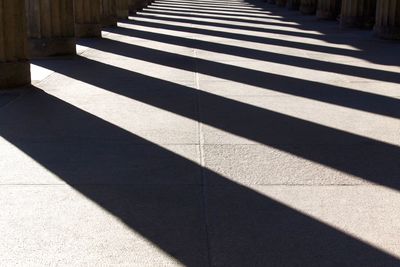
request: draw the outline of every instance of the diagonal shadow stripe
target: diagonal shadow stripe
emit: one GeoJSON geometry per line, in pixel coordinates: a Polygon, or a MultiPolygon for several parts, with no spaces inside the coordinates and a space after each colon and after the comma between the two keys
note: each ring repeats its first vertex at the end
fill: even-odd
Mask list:
{"type": "MultiPolygon", "coordinates": [[[[311,69],[335,73],[387,82],[400,83],[400,73],[395,72],[348,65],[338,63],[322,61],[301,57],[286,55],[279,53],[264,51],[248,48],[200,40],[192,40],[182,37],[159,33],[154,33],[147,31],[121,27],[116,29],[109,28],[104,31],[107,32],[162,42],[177,45],[185,45],[185,47],[189,47],[207,51],[221,53],[245,58],[290,65],[307,69],[311,69]]],[[[176,26],[171,26],[164,27],[162,23],[150,22],[145,22],[135,21],[134,25],[142,25],[142,26],[158,28],[162,26],[167,29],[183,32],[191,32],[190,27],[176,26]]]]}
{"type": "MultiPolygon", "coordinates": [[[[196,58],[199,66],[196,70],[200,73],[228,80],[242,83],[280,92],[303,97],[337,105],[341,106],[396,118],[400,118],[400,103],[397,99],[370,93],[353,90],[347,88],[305,80],[243,68],[222,63],[196,58]]],[[[99,41],[81,42],[85,46],[115,54],[142,60],[166,66],[189,71],[194,71],[193,67],[185,63],[185,61],[166,61],[162,59],[167,56],[172,57],[176,54],[131,44],[128,44],[108,39],[99,41]],[[149,54],[154,55],[149,58],[149,54]]],[[[197,40],[192,41],[188,40],[189,44],[179,43],[189,47],[196,47],[197,40]]],[[[175,37],[159,38],[158,40],[167,43],[175,37]]],[[[180,56],[181,59],[192,60],[192,58],[187,56],[180,56]]]]}
{"type": "MultiPolygon", "coordinates": [[[[292,266],[300,264],[310,266],[372,266],[397,266],[400,261],[396,258],[254,191],[231,181],[218,174],[120,128],[40,90],[35,90],[26,95],[16,103],[0,113],[0,135],[78,191],[121,220],[125,224],[186,266],[212,266],[216,265],[243,266],[292,266]],[[201,169],[204,174],[210,176],[220,185],[216,194],[214,188],[195,182],[201,169]],[[220,222],[213,212],[221,212],[215,203],[225,203],[224,220],[220,222]],[[225,230],[221,233],[217,225],[222,223],[225,230]],[[160,165],[165,168],[155,168],[160,165]]],[[[83,62],[85,70],[81,77],[99,78],[95,84],[101,83],[106,90],[113,90],[114,86],[108,85],[104,82],[126,75],[126,71],[78,58],[64,65],[66,71],[72,65],[80,69],[83,62]]],[[[180,90],[180,86],[161,81],[156,81],[164,89],[180,90]]],[[[153,79],[145,76],[138,78],[147,79],[153,84],[153,79]]],[[[131,88],[126,90],[125,95],[135,90],[131,88]]],[[[155,101],[162,101],[153,95],[155,101]]],[[[179,103],[169,103],[176,107],[179,103]]],[[[66,61],[60,61],[61,66],[66,61]]]]}
{"type": "MultiPolygon", "coordinates": [[[[329,54],[341,55],[346,56],[368,60],[373,62],[377,61],[376,59],[379,55],[368,54],[373,52],[369,50],[365,51],[359,51],[349,50],[333,47],[323,46],[319,45],[279,39],[275,39],[264,37],[257,36],[232,33],[226,31],[210,30],[198,28],[161,24],[160,28],[168,30],[181,30],[196,34],[201,34],[206,36],[210,36],[226,38],[230,39],[257,43],[262,44],[266,44],[285,47],[288,47],[296,49],[307,50],[311,52],[319,52],[329,54]]],[[[135,20],[135,25],[152,27],[156,26],[156,22],[140,21],[135,20]]],[[[397,47],[392,47],[392,49],[397,47]]]]}
{"type": "MultiPolygon", "coordinates": [[[[186,117],[235,135],[243,137],[320,164],[360,178],[364,180],[396,189],[400,189],[400,152],[399,147],[371,139],[275,112],[246,104],[191,88],[133,72],[113,66],[80,57],[78,69],[75,59],[68,62],[62,61],[34,61],[38,65],[50,69],[67,76],[153,106],[186,117]],[[199,118],[179,107],[185,106],[186,100],[179,102],[173,101],[169,102],[153,96],[161,90],[170,91],[177,95],[188,95],[192,98],[198,97],[204,106],[201,110],[202,114],[199,118]],[[146,88],[145,92],[126,88],[127,81],[134,86],[136,84],[146,88]],[[121,81],[117,85],[115,80],[121,81]],[[258,125],[255,121],[261,121],[258,125]],[[109,75],[113,75],[111,80],[109,75]]],[[[145,54],[144,50],[137,54],[147,57],[150,62],[154,58],[166,61],[179,61],[179,57],[164,57],[150,50],[145,54]]],[[[243,76],[243,73],[235,73],[231,75],[243,76]]],[[[108,42],[104,40],[100,42],[108,42]]]]}

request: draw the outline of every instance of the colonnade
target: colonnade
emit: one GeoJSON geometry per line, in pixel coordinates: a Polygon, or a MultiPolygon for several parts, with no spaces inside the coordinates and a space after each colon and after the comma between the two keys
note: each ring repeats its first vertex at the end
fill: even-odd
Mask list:
{"type": "MultiPolygon", "coordinates": [[[[94,37],[101,38],[101,27],[116,26],[118,19],[124,19],[150,4],[152,0],[0,0],[0,89],[22,86],[31,83],[29,58],[63,55],[74,55],[76,51],[76,38],[83,37],[94,37]]],[[[341,27],[353,27],[372,28],[379,37],[390,39],[400,39],[400,0],[268,0],[268,2],[291,9],[297,9],[304,14],[314,14],[321,19],[334,19],[339,18],[341,27]]]]}
{"type": "Polygon", "coordinates": [[[11,88],[26,85],[31,82],[29,59],[33,58],[63,55],[76,55],[76,38],[85,37],[92,37],[101,38],[101,27],[117,26],[117,19],[127,19],[129,14],[134,14],[149,4],[149,0],[0,0],[0,89],[11,88]]]}
{"type": "Polygon", "coordinates": [[[276,4],[279,6],[285,6],[289,9],[298,10],[303,14],[310,15],[315,15],[321,19],[338,19],[342,28],[356,27],[363,28],[373,28],[373,29],[377,36],[387,39],[400,39],[400,0],[276,0],[272,1],[268,0],[269,3],[276,4]]]}

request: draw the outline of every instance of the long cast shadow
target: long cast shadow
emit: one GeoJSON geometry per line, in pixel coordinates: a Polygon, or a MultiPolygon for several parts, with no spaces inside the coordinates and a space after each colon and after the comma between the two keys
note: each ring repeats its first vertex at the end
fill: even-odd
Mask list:
{"type": "Polygon", "coordinates": [[[226,15],[220,14],[222,15],[213,14],[193,13],[188,14],[188,13],[176,10],[168,10],[154,9],[150,6],[145,10],[141,11],[136,15],[140,15],[144,13],[149,14],[157,15],[158,14],[173,15],[183,17],[188,17],[206,19],[210,19],[217,20],[223,22],[229,21],[245,23],[254,24],[268,25],[277,26],[288,26],[297,28],[301,25],[293,24],[288,24],[288,22],[284,22],[274,21],[273,22],[256,20],[254,19],[238,18],[234,15],[226,15]]]}
{"type": "MultiPolygon", "coordinates": [[[[324,47],[327,54],[328,53],[349,56],[366,60],[380,64],[399,66],[397,58],[392,55],[385,54],[385,51],[376,50],[372,44],[357,40],[352,38],[340,36],[342,34],[347,32],[345,31],[341,31],[338,25],[333,32],[331,27],[326,28],[316,25],[318,24],[322,25],[326,23],[332,24],[333,23],[320,21],[315,18],[311,19],[295,12],[291,12],[278,7],[269,5],[266,9],[265,4],[258,1],[255,1],[255,5],[267,11],[271,12],[276,17],[282,18],[280,20],[288,22],[295,22],[298,26],[292,26],[301,29],[321,32],[322,34],[318,36],[314,35],[310,36],[306,33],[288,32],[283,32],[280,34],[318,39],[325,41],[329,43],[350,45],[359,49],[361,51],[353,51],[336,48],[303,43],[291,41],[280,40],[282,46],[295,47],[292,45],[296,45],[300,48],[312,51],[324,52],[324,47]]],[[[227,19],[235,21],[266,25],[268,24],[275,25],[279,25],[279,22],[270,23],[266,22],[258,22],[253,20],[249,20],[249,17],[242,19],[236,17],[227,19]]],[[[138,15],[147,14],[155,14],[164,12],[161,10],[153,9],[151,7],[138,15]]],[[[390,44],[397,46],[399,42],[391,42],[386,40],[384,41],[386,46],[390,47],[390,44]]],[[[193,16],[195,17],[199,15],[207,16],[207,13],[194,11],[193,16]]],[[[279,34],[279,30],[267,29],[274,33],[274,32],[279,34]]],[[[254,42],[261,42],[262,38],[258,37],[259,40],[251,39],[254,42]]],[[[192,16],[192,14],[180,14],[178,16],[192,16]]],[[[209,18],[217,19],[217,18],[210,16],[209,18]]],[[[171,9],[168,11],[179,11],[171,9]]],[[[391,49],[396,49],[396,47],[391,47],[391,49]]]]}
{"type": "Polygon", "coordinates": [[[298,24],[300,29],[307,30],[316,30],[324,34],[325,38],[323,40],[332,43],[350,45],[357,48],[361,51],[360,58],[374,63],[395,66],[400,66],[398,58],[390,53],[386,53],[384,47],[381,51],[374,49],[374,43],[385,44],[388,49],[395,51],[399,49],[399,41],[380,40],[373,37],[373,33],[371,30],[349,29],[341,29],[337,22],[334,28],[328,27],[325,28],[317,25],[319,24],[330,23],[319,20],[314,16],[304,16],[298,11],[289,11],[284,8],[271,5],[267,5],[263,2],[258,0],[246,0],[246,1],[266,10],[270,11],[274,15],[280,17],[282,21],[295,22],[298,24]],[[350,36],[342,38],[339,33],[345,33],[347,32],[354,32],[359,35],[363,32],[369,36],[370,42],[365,42],[365,40],[360,40],[354,39],[350,36]]]}
{"type": "MultiPolygon", "coordinates": [[[[375,55],[370,53],[374,50],[370,48],[365,50],[356,51],[343,49],[335,47],[323,46],[316,44],[306,43],[290,40],[286,40],[275,38],[262,37],[254,35],[245,35],[219,30],[212,29],[214,30],[189,27],[162,24],[159,28],[170,30],[178,30],[180,29],[192,33],[225,38],[236,40],[265,44],[287,47],[304,50],[307,50],[311,52],[319,52],[329,54],[341,55],[346,56],[363,59],[373,62],[383,63],[387,65],[393,65],[397,66],[399,64],[397,60],[394,60],[392,55],[390,55],[390,59],[383,56],[382,59],[377,59],[383,54],[381,53],[375,55]]],[[[135,21],[135,24],[143,26],[147,26],[151,27],[154,26],[154,22],[142,21],[135,21]]],[[[395,49],[397,47],[391,47],[391,49],[395,49]]]]}
{"type": "Polygon", "coordinates": [[[266,9],[256,7],[248,8],[237,8],[241,6],[231,7],[208,7],[197,5],[186,4],[176,3],[167,3],[163,1],[156,1],[150,6],[155,7],[162,7],[187,9],[204,11],[219,12],[229,12],[229,13],[242,15],[243,14],[252,16],[253,15],[269,15],[270,13],[271,12],[264,10],[266,9]]]}
{"type": "MultiPolygon", "coordinates": [[[[306,38],[323,39],[323,36],[309,33],[305,32],[297,32],[278,29],[263,28],[245,25],[241,25],[229,24],[229,19],[225,19],[225,22],[210,22],[192,19],[183,17],[189,17],[194,18],[190,15],[182,16],[179,14],[175,15],[161,12],[151,12],[155,10],[150,9],[146,9],[146,10],[137,15],[136,17],[154,18],[160,20],[184,23],[188,23],[196,25],[200,25],[218,27],[242,30],[252,31],[262,33],[278,34],[294,36],[306,38]],[[177,16],[175,17],[165,17],[169,15],[170,16],[177,16]],[[165,15],[162,17],[158,16],[160,15],[165,15]]],[[[273,25],[277,26],[277,24],[269,22],[271,23],[265,23],[265,25],[273,25]]],[[[286,24],[279,24],[282,26],[290,27],[290,25],[286,24]]]]}
{"type": "MultiPolygon", "coordinates": [[[[211,177],[218,187],[207,187],[205,192],[199,175],[201,169],[199,165],[69,104],[40,90],[36,90],[23,97],[15,106],[11,105],[0,113],[0,135],[81,193],[118,218],[129,227],[149,240],[168,254],[187,266],[292,266],[296,265],[319,266],[395,266],[400,263],[398,259],[258,193],[234,182],[206,168],[202,168],[205,177],[211,177]],[[207,213],[208,221],[203,211],[207,213]]],[[[116,87],[111,81],[122,76],[133,82],[149,77],[133,77],[137,74],[127,72],[97,63],[80,59],[69,62],[79,69],[82,63],[95,69],[85,68],[84,73],[74,73],[85,82],[99,80],[93,84],[102,84],[103,88],[113,91],[116,87]]],[[[180,91],[187,88],[156,80],[157,90],[162,90],[161,99],[155,95],[148,98],[162,102],[162,95],[165,90],[180,91]]],[[[120,93],[124,90],[126,96],[136,91],[133,87],[122,89],[121,84],[117,87],[120,93]]],[[[168,104],[176,110],[182,100],[173,102],[168,104]]],[[[68,63],[63,68],[67,71],[71,67],[68,63]]],[[[150,78],[151,85],[155,82],[150,78]]]]}
{"type": "MultiPolygon", "coordinates": [[[[262,51],[254,49],[200,40],[189,40],[186,38],[171,35],[140,30],[129,28],[119,27],[121,28],[109,28],[104,31],[135,37],[178,45],[182,45],[193,48],[200,49],[207,51],[221,53],[245,58],[290,65],[307,69],[311,69],[342,74],[387,82],[400,83],[400,73],[394,72],[355,66],[312,59],[301,57],[297,57],[274,52],[262,51]]],[[[175,26],[170,26],[164,27],[165,24],[153,22],[149,22],[135,21],[132,25],[138,25],[156,28],[162,27],[181,32],[190,32],[191,27],[175,26]]],[[[129,24],[129,21],[124,22],[129,24]]],[[[165,20],[163,18],[159,20],[165,20]]]]}
{"type": "MultiPolygon", "coordinates": [[[[76,68],[76,62],[44,61],[34,63],[63,74],[67,76],[156,107],[195,120],[222,130],[266,145],[326,166],[371,182],[397,189],[400,189],[400,152],[399,147],[354,134],[324,126],[269,110],[256,107],[192,88],[178,85],[159,79],[150,77],[113,66],[83,58],[79,60],[80,67],[76,68]],[[201,114],[199,118],[192,113],[178,108],[186,105],[184,100],[180,103],[154,98],[154,88],[172,88],[176,95],[189,95],[193,98],[199,97],[201,105],[201,114]],[[124,83],[129,80],[132,84],[146,85],[146,93],[126,89],[121,85],[115,85],[115,79],[124,83]],[[113,73],[113,79],[109,81],[109,73],[113,73]]],[[[171,61],[171,57],[162,57],[149,49],[146,55],[144,49],[141,54],[150,60],[154,58],[166,61],[171,61]]],[[[182,58],[176,57],[173,61],[188,65],[182,58]]],[[[243,73],[235,73],[235,75],[243,76],[243,73]]]]}
{"type": "MultiPolygon", "coordinates": [[[[360,110],[383,115],[395,118],[400,118],[400,103],[398,99],[361,91],[353,90],[347,88],[280,75],[248,69],[227,64],[196,58],[197,68],[195,68],[186,62],[194,59],[188,56],[179,56],[180,60],[164,60],[165,57],[175,57],[176,54],[140,46],[107,39],[99,41],[80,41],[82,45],[103,51],[132,58],[138,59],[166,66],[189,71],[196,71],[203,74],[224,79],[275,91],[303,97],[354,109],[360,110]]],[[[198,40],[186,40],[185,44],[182,42],[179,44],[189,47],[197,47],[198,40]]],[[[163,38],[157,34],[154,35],[162,38],[155,39],[167,43],[171,42],[175,37],[168,37],[163,38]]],[[[123,30],[120,34],[124,34],[123,30]]]]}

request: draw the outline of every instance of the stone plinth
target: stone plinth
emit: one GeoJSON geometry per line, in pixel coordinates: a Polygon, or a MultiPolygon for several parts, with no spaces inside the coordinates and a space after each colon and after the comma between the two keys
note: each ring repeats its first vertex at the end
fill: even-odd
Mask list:
{"type": "Polygon", "coordinates": [[[343,0],[342,2],[340,23],[342,28],[353,27],[368,28],[372,28],[374,24],[375,19],[376,7],[376,0],[343,0]]]}
{"type": "Polygon", "coordinates": [[[102,0],[101,7],[101,23],[103,27],[113,27],[117,26],[117,17],[116,0],[102,0]]]}
{"type": "Polygon", "coordinates": [[[300,6],[300,0],[287,0],[286,8],[287,7],[289,9],[294,10],[298,10],[300,6]]]}
{"type": "Polygon", "coordinates": [[[29,55],[34,58],[41,57],[63,55],[72,55],[76,54],[75,30],[73,2],[70,0],[26,0],[26,7],[28,23],[28,37],[29,35],[28,49],[29,55]]]}
{"type": "Polygon", "coordinates": [[[100,17],[101,19],[101,0],[74,0],[75,8],[75,32],[77,37],[101,37],[101,31],[102,27],[100,17]]]}
{"type": "Polygon", "coordinates": [[[30,72],[30,66],[27,54],[27,35],[25,9],[25,0],[0,0],[0,89],[6,89],[30,84],[31,79],[30,72]]]}
{"type": "Polygon", "coordinates": [[[300,5],[300,11],[302,14],[311,15],[315,14],[317,7],[317,0],[301,0],[300,5]]]}
{"type": "Polygon", "coordinates": [[[377,7],[376,19],[376,23],[374,28],[374,32],[379,36],[386,39],[400,39],[400,0],[378,0],[377,7]]]}
{"type": "Polygon", "coordinates": [[[318,2],[317,13],[317,17],[321,19],[335,19],[339,16],[341,7],[341,0],[319,0],[318,2]]]}

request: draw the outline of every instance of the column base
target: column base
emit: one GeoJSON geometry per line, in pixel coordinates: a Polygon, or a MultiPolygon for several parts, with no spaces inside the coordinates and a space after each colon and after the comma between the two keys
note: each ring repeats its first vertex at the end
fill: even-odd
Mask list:
{"type": "Polygon", "coordinates": [[[75,33],[76,37],[81,38],[96,38],[101,37],[102,24],[75,24],[75,33]]]}
{"type": "Polygon", "coordinates": [[[29,55],[32,58],[44,57],[64,55],[76,55],[76,43],[75,38],[49,38],[37,39],[31,38],[33,39],[29,39],[29,43],[28,47],[29,55]]]}
{"type": "Polygon", "coordinates": [[[381,38],[386,39],[396,40],[400,40],[400,27],[389,27],[375,26],[374,29],[374,33],[381,38]]]}
{"type": "Polygon", "coordinates": [[[30,65],[29,61],[20,61],[16,62],[0,62],[0,89],[7,89],[24,86],[31,84],[31,80],[30,65]]]}
{"type": "Polygon", "coordinates": [[[113,17],[111,16],[109,17],[104,17],[101,19],[101,23],[103,27],[116,27],[117,25],[117,21],[118,23],[117,17],[113,17]]]}

